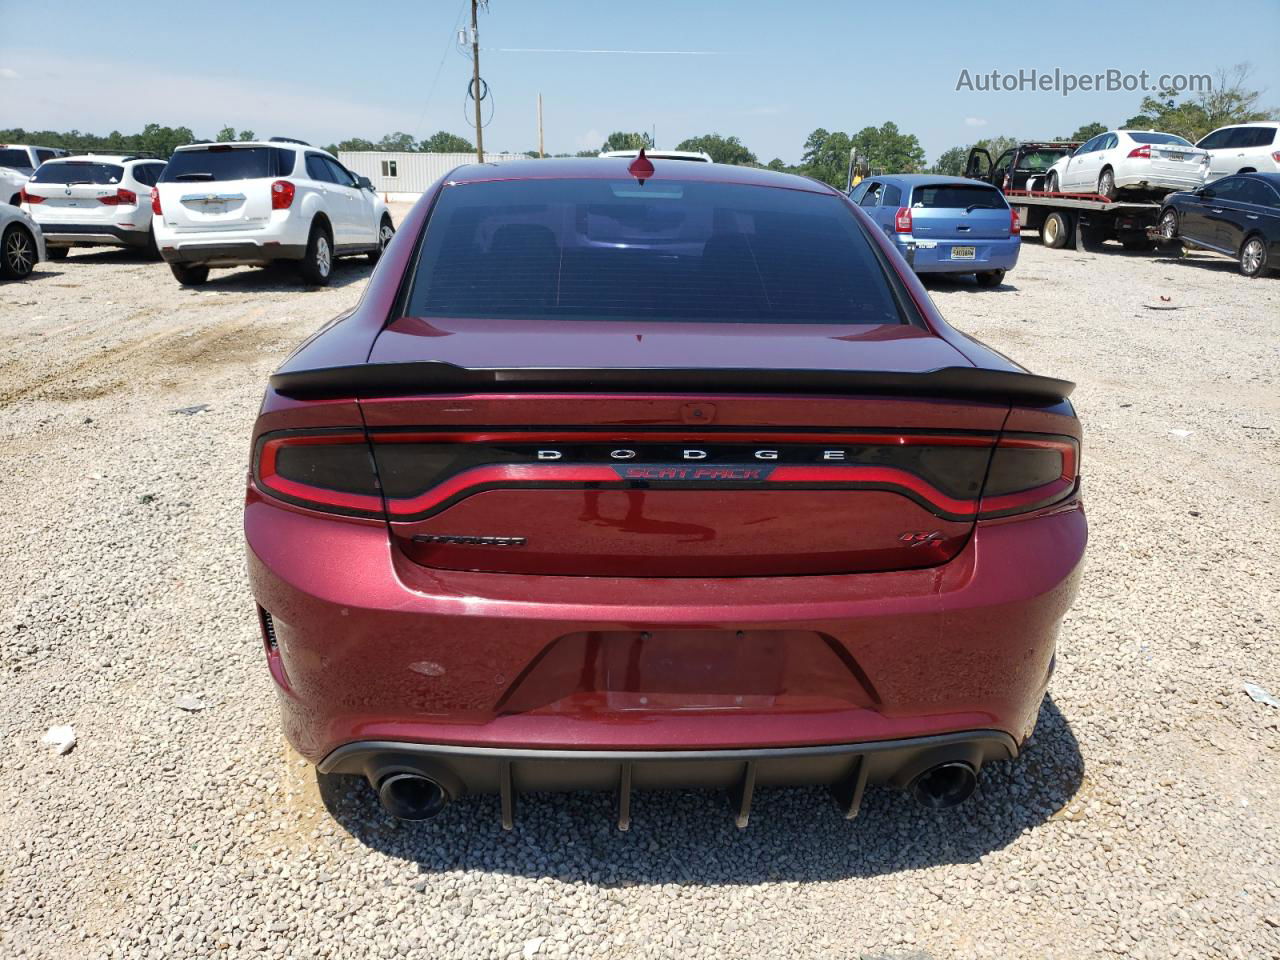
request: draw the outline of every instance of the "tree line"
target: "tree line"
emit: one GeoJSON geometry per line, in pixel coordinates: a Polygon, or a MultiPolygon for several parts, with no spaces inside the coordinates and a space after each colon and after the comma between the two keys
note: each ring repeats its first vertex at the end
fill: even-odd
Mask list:
{"type": "MultiPolygon", "coordinates": [[[[927,172],[961,176],[970,146],[985,147],[994,159],[1018,140],[1008,136],[990,137],[943,151],[930,166],[917,136],[900,130],[892,120],[877,127],[869,125],[852,134],[818,127],[805,139],[799,164],[788,164],[776,157],[764,163],[736,136],[710,133],[684,139],[674,149],[707,152],[715,162],[760,167],[808,176],[840,187],[844,185],[851,148],[876,172],[895,173],[927,172]]],[[[1144,97],[1137,113],[1115,128],[1155,129],[1182,136],[1193,142],[1214,129],[1228,124],[1273,119],[1280,115],[1278,111],[1261,107],[1261,91],[1248,89],[1251,66],[1244,64],[1217,73],[1212,88],[1181,100],[1169,89],[1144,97]]],[[[148,153],[166,159],[177,145],[198,142],[230,142],[256,139],[255,131],[225,126],[212,138],[197,138],[190,128],[147,124],[140,133],[123,134],[116,130],[104,136],[77,131],[26,130],[19,128],[0,130],[0,142],[31,143],[82,152],[111,153],[148,153]]],[[[422,140],[404,132],[389,133],[376,141],[356,137],[325,146],[330,152],[353,151],[471,153],[476,147],[465,137],[441,130],[422,140]]],[[[593,156],[600,152],[655,147],[650,133],[615,131],[596,149],[551,155],[556,157],[593,156]]],[[[1054,139],[1082,141],[1113,128],[1096,121],[1080,125],[1072,134],[1054,139]]],[[[526,156],[537,157],[537,151],[527,150],[526,156]]]]}

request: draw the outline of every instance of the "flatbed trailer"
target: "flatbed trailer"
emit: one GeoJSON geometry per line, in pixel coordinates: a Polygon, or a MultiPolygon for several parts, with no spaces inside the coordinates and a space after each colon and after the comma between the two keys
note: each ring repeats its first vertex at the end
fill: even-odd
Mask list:
{"type": "Polygon", "coordinates": [[[1077,251],[1096,249],[1107,239],[1118,239],[1127,250],[1149,250],[1155,247],[1148,230],[1157,225],[1161,207],[1159,202],[1114,201],[1097,194],[1062,193],[1020,190],[1006,190],[1005,195],[1009,203],[1017,212],[1023,228],[1038,230],[1045,246],[1057,249],[1073,244],[1077,251]]]}

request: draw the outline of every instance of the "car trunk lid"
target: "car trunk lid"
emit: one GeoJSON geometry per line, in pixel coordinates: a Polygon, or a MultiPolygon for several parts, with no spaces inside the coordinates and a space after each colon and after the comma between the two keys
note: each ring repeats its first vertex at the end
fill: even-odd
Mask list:
{"type": "Polygon", "coordinates": [[[263,228],[270,220],[272,209],[272,184],[292,172],[295,153],[289,149],[264,146],[212,145],[201,149],[177,151],[170,161],[158,186],[165,225],[181,232],[198,232],[263,228]]]}
{"type": "Polygon", "coordinates": [[[910,210],[913,235],[919,239],[954,241],[1005,238],[1011,236],[1011,219],[1008,206],[999,192],[992,187],[980,184],[962,184],[941,183],[917,185],[912,192],[910,210]]]}

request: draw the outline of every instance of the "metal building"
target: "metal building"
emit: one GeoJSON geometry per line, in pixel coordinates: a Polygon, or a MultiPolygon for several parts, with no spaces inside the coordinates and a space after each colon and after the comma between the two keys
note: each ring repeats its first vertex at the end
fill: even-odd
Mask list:
{"type": "MultiPolygon", "coordinates": [[[[426,191],[436,180],[458,166],[476,162],[475,153],[380,152],[376,151],[340,151],[339,160],[354,173],[369,177],[378,193],[389,195],[392,199],[412,199],[426,191]],[[401,198],[397,194],[408,195],[401,198]]],[[[523,154],[502,154],[485,152],[486,162],[501,163],[528,158],[523,154]]]]}

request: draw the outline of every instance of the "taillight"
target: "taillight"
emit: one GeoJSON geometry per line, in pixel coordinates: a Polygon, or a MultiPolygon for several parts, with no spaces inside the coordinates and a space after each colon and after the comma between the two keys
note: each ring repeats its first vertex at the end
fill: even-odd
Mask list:
{"type": "Polygon", "coordinates": [[[44,202],[45,198],[41,196],[30,194],[24,188],[20,190],[19,199],[20,197],[20,203],[37,204],[44,202]]]}
{"type": "Polygon", "coordinates": [[[137,196],[135,192],[122,188],[118,188],[116,194],[103,196],[98,198],[99,202],[105,205],[113,206],[118,205],[135,205],[137,202],[137,196]]]}
{"type": "Polygon", "coordinates": [[[993,453],[982,495],[979,519],[1005,516],[1033,511],[1066,500],[1076,489],[1079,467],[1079,444],[1074,438],[1031,434],[1008,434],[1001,437],[993,453]]]}
{"type": "Polygon", "coordinates": [[[913,228],[911,210],[907,207],[899,207],[896,212],[895,217],[895,231],[898,233],[911,233],[913,228]]]}
{"type": "Polygon", "coordinates": [[[358,516],[383,516],[383,502],[369,445],[362,434],[349,431],[324,433],[290,433],[267,435],[259,439],[253,466],[254,481],[263,492],[290,503],[327,512],[358,516]]]}
{"type": "Polygon", "coordinates": [[[1280,151],[1276,151],[1271,154],[1273,161],[1280,165],[1280,151]]]}
{"type": "Polygon", "coordinates": [[[1010,213],[1011,217],[1010,222],[1010,235],[1020,235],[1020,220],[1016,209],[1010,207],[1010,213]]]}
{"type": "Polygon", "coordinates": [[[1128,158],[1150,159],[1151,155],[1151,145],[1143,145],[1129,152],[1128,158]]]}
{"type": "Polygon", "coordinates": [[[274,181],[271,187],[272,209],[289,209],[292,203],[295,195],[295,186],[291,181],[283,180],[274,181]]]}
{"type": "Polygon", "coordinates": [[[158,187],[153,187],[151,193],[151,207],[153,215],[158,216],[163,216],[162,206],[158,187]]]}

